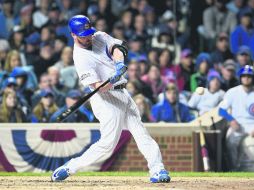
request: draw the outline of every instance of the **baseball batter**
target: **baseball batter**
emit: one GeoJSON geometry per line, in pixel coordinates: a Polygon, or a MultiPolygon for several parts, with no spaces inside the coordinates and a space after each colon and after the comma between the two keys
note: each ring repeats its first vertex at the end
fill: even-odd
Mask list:
{"type": "MultiPolygon", "coordinates": [[[[241,85],[235,87],[228,90],[225,95],[223,100],[219,106],[219,114],[226,119],[229,123],[229,129],[227,132],[227,147],[229,152],[230,160],[230,168],[233,170],[239,170],[240,164],[240,157],[239,147],[241,142],[246,135],[250,135],[250,136],[254,137],[254,89],[253,84],[254,74],[252,66],[247,65],[240,70],[240,77],[241,85]],[[231,114],[226,111],[231,108],[231,114]]],[[[252,161],[254,160],[252,157],[252,161]]]]}
{"type": "Polygon", "coordinates": [[[70,175],[74,174],[81,169],[96,163],[100,163],[102,157],[112,153],[119,140],[123,127],[127,128],[133,136],[139,149],[146,159],[148,163],[148,167],[150,172],[150,180],[152,183],[161,182],[169,182],[170,178],[168,173],[165,169],[162,160],[161,154],[158,145],[151,137],[142,123],[137,107],[125,88],[127,80],[122,76],[126,69],[124,62],[124,58],[127,54],[127,47],[122,41],[114,38],[103,32],[97,31],[92,27],[88,18],[82,15],[78,15],[71,18],[69,22],[69,26],[74,42],[74,46],[73,57],[75,66],[81,82],[84,86],[88,86],[92,89],[95,89],[105,81],[110,78],[110,82],[91,98],[90,101],[94,114],[100,122],[100,127],[101,139],[90,147],[84,154],[79,157],[72,159],[64,165],[56,169],[51,176],[52,181],[61,181],[65,179],[70,175]]]}

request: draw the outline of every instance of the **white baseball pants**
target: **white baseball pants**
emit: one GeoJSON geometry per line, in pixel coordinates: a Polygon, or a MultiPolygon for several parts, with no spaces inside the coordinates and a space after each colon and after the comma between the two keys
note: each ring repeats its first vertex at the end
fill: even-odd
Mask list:
{"type": "Polygon", "coordinates": [[[99,141],[94,144],[83,154],[79,157],[70,160],[67,165],[71,174],[73,174],[85,167],[89,167],[94,164],[100,163],[105,156],[110,156],[118,142],[123,128],[126,128],[130,131],[134,138],[140,151],[144,156],[148,163],[148,166],[151,176],[156,172],[157,172],[164,168],[162,161],[161,153],[158,145],[151,137],[142,123],[140,115],[135,103],[128,93],[126,89],[121,90],[112,90],[108,92],[104,93],[99,92],[93,96],[90,100],[93,112],[96,117],[100,122],[100,129],[101,137],[99,141]]]}

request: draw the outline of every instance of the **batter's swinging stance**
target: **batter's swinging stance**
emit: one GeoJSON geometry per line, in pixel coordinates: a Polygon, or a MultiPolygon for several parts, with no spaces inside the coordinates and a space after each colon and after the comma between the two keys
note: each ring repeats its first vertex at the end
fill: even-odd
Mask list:
{"type": "Polygon", "coordinates": [[[74,46],[73,57],[75,66],[81,82],[85,86],[89,85],[92,90],[96,88],[110,77],[110,82],[97,93],[91,97],[90,101],[94,114],[100,122],[100,130],[101,136],[100,140],[91,146],[84,154],[79,157],[72,159],[64,165],[56,169],[51,176],[52,181],[61,181],[65,179],[70,175],[76,173],[79,169],[84,168],[93,164],[101,162],[101,158],[112,153],[119,140],[123,127],[127,128],[133,136],[139,149],[146,159],[148,163],[148,167],[150,172],[150,180],[152,183],[163,182],[169,182],[170,178],[168,173],[165,169],[162,160],[161,154],[158,145],[151,137],[142,123],[137,107],[125,88],[126,80],[122,75],[127,68],[124,63],[124,58],[127,54],[127,48],[122,41],[114,38],[103,32],[97,31],[92,27],[88,18],[82,15],[78,15],[71,18],[69,22],[69,26],[74,42],[74,46]]]}

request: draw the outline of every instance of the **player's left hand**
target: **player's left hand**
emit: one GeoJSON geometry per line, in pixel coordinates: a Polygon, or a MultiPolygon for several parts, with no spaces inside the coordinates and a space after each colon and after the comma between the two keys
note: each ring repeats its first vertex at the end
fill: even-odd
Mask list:
{"type": "Polygon", "coordinates": [[[115,69],[116,67],[116,72],[110,79],[110,83],[113,84],[120,80],[121,76],[124,74],[127,69],[127,66],[122,62],[118,62],[117,64],[116,62],[115,69]]]}
{"type": "Polygon", "coordinates": [[[124,74],[127,69],[127,66],[121,61],[119,62],[117,62],[115,66],[116,70],[116,72],[122,75],[123,74],[124,74]]]}

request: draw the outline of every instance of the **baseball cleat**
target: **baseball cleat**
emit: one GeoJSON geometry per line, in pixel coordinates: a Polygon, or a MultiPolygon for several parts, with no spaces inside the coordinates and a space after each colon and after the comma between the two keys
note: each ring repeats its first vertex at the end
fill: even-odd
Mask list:
{"type": "Polygon", "coordinates": [[[169,172],[164,169],[162,170],[158,173],[156,173],[150,178],[150,182],[153,183],[166,183],[170,182],[171,179],[169,175],[169,172]]]}
{"type": "Polygon", "coordinates": [[[62,166],[56,169],[53,173],[51,177],[51,181],[53,182],[62,181],[66,179],[70,175],[69,170],[65,165],[62,166]]]}

